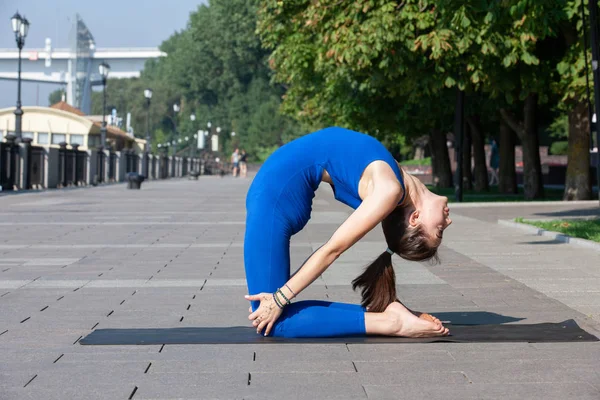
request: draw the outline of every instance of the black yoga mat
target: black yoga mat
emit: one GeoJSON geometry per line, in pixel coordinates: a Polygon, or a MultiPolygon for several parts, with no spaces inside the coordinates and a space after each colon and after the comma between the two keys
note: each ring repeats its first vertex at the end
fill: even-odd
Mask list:
{"type": "Polygon", "coordinates": [[[249,327],[199,327],[152,329],[97,329],[80,341],[81,345],[151,345],[174,344],[258,344],[281,343],[413,343],[448,342],[464,343],[471,342],[579,342],[598,341],[599,339],[580,328],[574,320],[569,320],[559,323],[523,324],[505,325],[501,324],[489,325],[448,325],[452,336],[416,339],[380,336],[364,336],[325,338],[289,338],[265,337],[257,334],[255,328],[249,327]]]}

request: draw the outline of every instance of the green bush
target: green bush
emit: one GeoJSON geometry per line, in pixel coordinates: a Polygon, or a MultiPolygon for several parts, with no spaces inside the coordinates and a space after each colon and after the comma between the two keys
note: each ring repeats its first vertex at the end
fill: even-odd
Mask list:
{"type": "Polygon", "coordinates": [[[556,139],[563,139],[568,137],[568,118],[566,114],[563,114],[558,117],[552,122],[548,128],[549,136],[556,139]]]}
{"type": "Polygon", "coordinates": [[[568,141],[559,141],[552,143],[550,149],[550,154],[555,155],[567,155],[568,153],[568,141]]]}
{"type": "Polygon", "coordinates": [[[405,160],[400,162],[401,165],[405,165],[409,166],[410,165],[429,166],[431,165],[431,157],[427,157],[423,159],[419,159],[405,160]]]}

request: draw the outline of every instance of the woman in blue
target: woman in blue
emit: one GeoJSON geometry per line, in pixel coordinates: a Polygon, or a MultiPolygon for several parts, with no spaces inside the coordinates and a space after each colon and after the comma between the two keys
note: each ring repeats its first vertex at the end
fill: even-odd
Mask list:
{"type": "Polygon", "coordinates": [[[396,300],[395,277],[391,261],[393,252],[408,260],[419,261],[436,258],[443,231],[451,222],[446,198],[432,193],[417,179],[402,172],[398,164],[384,146],[371,136],[341,128],[334,127],[324,129],[294,140],[275,151],[259,170],[248,192],[246,202],[247,216],[244,249],[245,270],[249,293],[245,298],[252,302],[249,318],[260,334],[284,337],[326,337],[356,335],[390,335],[408,337],[446,336],[449,332],[438,319],[427,314],[414,313],[396,300]],[[353,288],[362,290],[362,305],[312,301],[289,302],[322,274],[336,259],[381,222],[388,248],[353,282],[353,288]],[[336,199],[356,209],[321,248],[315,251],[298,271],[290,278],[290,238],[304,227],[310,218],[313,197],[321,181],[330,183],[336,199]]]}

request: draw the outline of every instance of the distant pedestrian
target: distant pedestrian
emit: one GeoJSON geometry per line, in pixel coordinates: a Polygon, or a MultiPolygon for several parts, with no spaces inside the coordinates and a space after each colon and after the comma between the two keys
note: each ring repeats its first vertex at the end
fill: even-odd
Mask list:
{"type": "Polygon", "coordinates": [[[491,175],[489,185],[497,185],[499,182],[498,174],[499,164],[499,149],[496,140],[492,137],[490,148],[490,159],[489,163],[490,171],[491,175]]]}
{"type": "Polygon", "coordinates": [[[247,155],[246,151],[242,148],[239,161],[240,175],[243,178],[245,178],[247,174],[247,155]]]}
{"type": "Polygon", "coordinates": [[[236,148],[231,157],[231,162],[233,166],[233,172],[232,170],[233,176],[234,177],[236,177],[238,175],[239,167],[239,159],[240,157],[239,150],[240,149],[236,148]]]}

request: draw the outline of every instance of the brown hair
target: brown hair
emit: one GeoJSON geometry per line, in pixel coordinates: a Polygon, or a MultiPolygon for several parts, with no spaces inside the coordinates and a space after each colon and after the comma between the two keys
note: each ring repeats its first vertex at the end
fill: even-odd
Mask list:
{"type": "MultiPolygon", "coordinates": [[[[382,227],[387,244],[390,249],[404,259],[412,261],[420,261],[431,260],[435,263],[439,261],[437,254],[437,250],[440,242],[434,241],[426,233],[421,225],[413,226],[408,225],[408,217],[415,209],[399,206],[382,221],[382,227]]],[[[362,307],[368,307],[370,312],[383,312],[386,307],[397,299],[395,283],[395,275],[391,260],[391,255],[385,250],[374,262],[367,267],[362,274],[353,280],[352,285],[354,290],[361,289],[362,301],[362,307]]]]}

